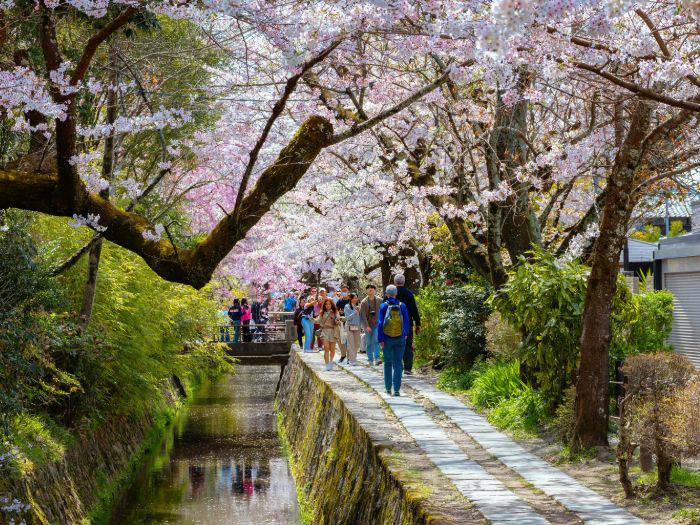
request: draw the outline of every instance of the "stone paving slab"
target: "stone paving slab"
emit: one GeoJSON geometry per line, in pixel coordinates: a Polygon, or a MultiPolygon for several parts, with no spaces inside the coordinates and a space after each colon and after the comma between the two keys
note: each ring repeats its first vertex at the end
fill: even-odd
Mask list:
{"type": "Polygon", "coordinates": [[[346,370],[367,384],[386,401],[398,419],[430,459],[453,483],[462,494],[476,505],[477,509],[493,524],[546,525],[548,521],[477,463],[467,457],[461,449],[427,413],[424,407],[409,397],[391,397],[386,394],[382,377],[367,367],[340,365],[346,370]]]}
{"type": "MultiPolygon", "coordinates": [[[[439,390],[426,382],[414,377],[404,377],[405,383],[425,397],[477,443],[503,463],[537,488],[579,516],[587,523],[598,525],[643,525],[645,522],[582,484],[572,477],[522,447],[505,434],[495,428],[481,415],[472,410],[455,397],[439,390]]],[[[381,374],[373,369],[370,373],[376,377],[381,374]]]]}

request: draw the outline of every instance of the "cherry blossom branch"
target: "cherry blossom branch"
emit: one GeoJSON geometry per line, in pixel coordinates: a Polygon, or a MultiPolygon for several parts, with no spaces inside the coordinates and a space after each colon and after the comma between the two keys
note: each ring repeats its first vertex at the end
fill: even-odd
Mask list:
{"type": "Polygon", "coordinates": [[[238,190],[233,212],[232,213],[233,217],[238,218],[240,211],[241,203],[245,194],[250,176],[252,173],[260,151],[265,142],[274,123],[283,111],[290,96],[296,88],[300,79],[310,70],[316,65],[322,61],[335,49],[341,44],[342,40],[335,40],[326,48],[322,52],[303,64],[299,72],[288,79],[281,97],[275,104],[263,130],[258,140],[249,154],[249,160],[244,171],[238,190]]]}
{"type": "Polygon", "coordinates": [[[358,135],[371,128],[382,121],[400,112],[436,89],[449,79],[450,70],[448,69],[438,79],[420,89],[412,94],[396,105],[356,125],[341,133],[334,135],[330,141],[330,145],[336,144],[358,135]]]}
{"type": "Polygon", "coordinates": [[[693,99],[683,100],[679,100],[662,94],[650,89],[642,87],[605,71],[598,67],[581,62],[574,62],[573,65],[577,68],[591,72],[643,98],[663,103],[671,106],[696,112],[700,112],[700,103],[694,102],[693,99]]]}
{"type": "Polygon", "coordinates": [[[635,12],[644,22],[650,30],[653,36],[662,52],[665,57],[669,59],[671,58],[671,54],[668,48],[659,31],[653,22],[647,14],[641,9],[637,8],[635,12]]]}

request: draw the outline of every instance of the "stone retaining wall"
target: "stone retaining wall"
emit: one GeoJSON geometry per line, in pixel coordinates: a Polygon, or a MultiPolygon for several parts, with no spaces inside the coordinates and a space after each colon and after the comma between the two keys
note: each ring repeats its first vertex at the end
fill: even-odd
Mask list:
{"type": "Polygon", "coordinates": [[[414,524],[437,523],[443,520],[432,518],[420,498],[413,495],[402,483],[398,474],[394,470],[385,444],[373,442],[367,431],[332,389],[293,351],[283,376],[277,400],[281,432],[290,449],[290,460],[297,484],[311,509],[311,522],[315,524],[414,524]]]}
{"type": "MultiPolygon", "coordinates": [[[[161,421],[156,421],[155,414],[142,414],[114,418],[77,442],[69,449],[61,460],[43,465],[19,481],[0,480],[0,495],[6,494],[32,506],[26,519],[27,525],[56,525],[90,523],[91,514],[98,512],[101,521],[107,518],[111,500],[119,497],[122,488],[146,451],[146,447],[158,442],[162,431],[164,414],[159,414],[161,421]]],[[[179,397],[174,385],[169,385],[166,397],[174,409],[179,397]]],[[[0,522],[4,523],[2,512],[0,512],[0,522]]]]}

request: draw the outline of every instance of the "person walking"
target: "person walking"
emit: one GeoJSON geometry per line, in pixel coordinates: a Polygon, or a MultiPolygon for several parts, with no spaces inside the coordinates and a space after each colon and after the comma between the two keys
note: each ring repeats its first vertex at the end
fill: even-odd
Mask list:
{"type": "Polygon", "coordinates": [[[360,305],[360,314],[362,327],[365,332],[365,337],[366,351],[370,365],[381,364],[380,353],[377,330],[378,313],[380,302],[376,295],[376,286],[370,283],[366,289],[367,296],[362,301],[360,305]]]}
{"type": "MultiPolygon", "coordinates": [[[[347,285],[342,285],[339,294],[339,298],[336,303],[336,306],[340,315],[345,315],[345,307],[349,302],[349,289],[347,285]]],[[[347,330],[347,322],[344,327],[341,324],[341,337],[337,343],[340,349],[341,355],[339,362],[343,362],[347,357],[347,338],[346,334],[347,330]]]]}
{"type": "Polygon", "coordinates": [[[315,328],[314,311],[316,304],[315,296],[310,294],[304,302],[304,307],[301,313],[301,323],[304,334],[304,352],[314,352],[313,346],[315,337],[314,332],[315,328]]]}
{"type": "Polygon", "coordinates": [[[335,351],[335,346],[336,342],[339,338],[340,332],[340,318],[335,303],[327,296],[321,304],[321,311],[316,320],[320,327],[322,334],[324,353],[324,361],[326,364],[326,370],[332,370],[335,351]]]}
{"type": "Polygon", "coordinates": [[[242,330],[243,342],[251,342],[250,327],[250,323],[252,318],[252,314],[251,309],[246,298],[243,298],[240,303],[241,307],[241,320],[242,330]]]}
{"type": "Polygon", "coordinates": [[[234,333],[233,342],[238,343],[240,339],[241,323],[242,311],[240,302],[238,298],[234,298],[233,303],[230,307],[228,311],[228,315],[230,319],[233,326],[234,333]]]}
{"type": "Polygon", "coordinates": [[[304,310],[304,306],[305,298],[301,296],[298,301],[295,309],[293,315],[293,322],[296,328],[297,334],[297,338],[300,349],[304,348],[303,342],[304,330],[302,323],[302,317],[304,310]]]}
{"type": "Polygon", "coordinates": [[[361,330],[361,320],[358,296],[354,293],[350,293],[348,301],[344,306],[345,323],[347,342],[347,357],[349,365],[355,365],[360,342],[361,330]]]}
{"type": "Polygon", "coordinates": [[[413,350],[414,328],[417,335],[420,331],[420,316],[414,294],[405,287],[405,276],[402,274],[397,274],[394,279],[394,283],[398,290],[397,299],[406,306],[409,314],[409,320],[410,328],[406,340],[405,351],[403,357],[403,361],[404,373],[408,375],[412,375],[413,357],[413,350]]]}
{"type": "Polygon", "coordinates": [[[400,392],[403,368],[403,357],[406,341],[410,328],[409,313],[407,307],[397,299],[398,291],[396,285],[389,285],[386,289],[385,300],[381,305],[379,310],[377,328],[379,344],[383,351],[384,357],[384,377],[386,393],[390,396],[393,385],[393,396],[400,396],[400,392]]]}
{"type": "MultiPolygon", "coordinates": [[[[314,308],[314,317],[318,317],[321,311],[321,307],[325,301],[328,296],[328,291],[324,288],[320,288],[316,297],[316,300],[314,308]]],[[[314,334],[322,334],[316,337],[316,344],[319,349],[324,348],[323,343],[322,333],[323,333],[319,324],[315,324],[314,329],[314,334]]],[[[312,347],[313,349],[313,342],[312,347]]]]}

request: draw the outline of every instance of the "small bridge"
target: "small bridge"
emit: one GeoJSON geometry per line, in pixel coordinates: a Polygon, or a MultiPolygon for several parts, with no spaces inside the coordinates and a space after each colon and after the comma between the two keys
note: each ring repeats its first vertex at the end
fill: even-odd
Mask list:
{"type": "Polygon", "coordinates": [[[286,365],[290,354],[292,344],[296,339],[296,328],[291,319],[284,319],[291,314],[284,312],[271,312],[272,321],[264,324],[235,327],[231,325],[220,325],[215,332],[214,340],[228,345],[227,353],[243,365],[268,365],[273,364],[286,365]]]}

